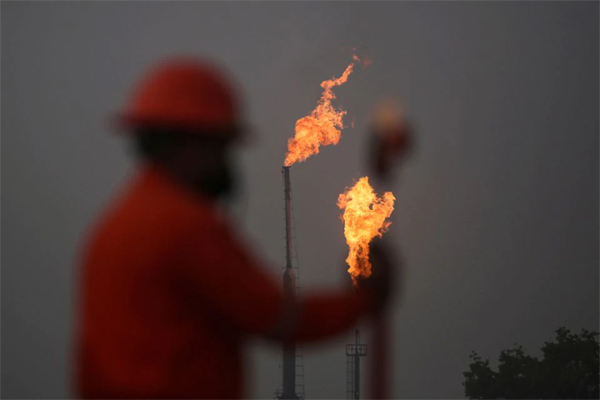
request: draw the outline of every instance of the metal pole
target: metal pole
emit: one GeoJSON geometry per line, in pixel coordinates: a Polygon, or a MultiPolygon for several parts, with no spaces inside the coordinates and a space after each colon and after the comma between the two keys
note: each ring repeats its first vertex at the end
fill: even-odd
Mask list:
{"type": "Polygon", "coordinates": [[[285,208],[285,216],[286,258],[286,269],[292,269],[292,237],[291,214],[291,194],[290,171],[290,167],[283,166],[282,171],[284,178],[284,186],[285,208]]]}
{"type": "MultiPolygon", "coordinates": [[[[291,189],[289,167],[283,166],[282,171],[284,178],[285,224],[286,252],[286,266],[283,278],[283,283],[285,302],[289,304],[294,301],[295,293],[295,276],[292,261],[292,234],[291,211],[291,189]]],[[[296,347],[294,343],[284,343],[283,348],[283,389],[281,399],[298,399],[296,392],[296,347]]]]}
{"type": "Polygon", "coordinates": [[[359,346],[360,342],[359,331],[357,328],[356,333],[356,342],[355,361],[354,381],[355,385],[354,390],[354,399],[360,399],[360,355],[359,346]]]}

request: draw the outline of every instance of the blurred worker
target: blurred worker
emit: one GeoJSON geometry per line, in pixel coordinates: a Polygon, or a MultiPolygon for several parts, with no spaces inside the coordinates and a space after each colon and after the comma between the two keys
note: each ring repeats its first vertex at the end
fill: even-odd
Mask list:
{"type": "Polygon", "coordinates": [[[389,270],[383,254],[375,255],[378,273],[363,284],[358,292],[352,289],[314,294],[291,301],[283,296],[279,278],[275,281],[238,235],[237,229],[218,210],[217,201],[231,195],[236,180],[232,170],[231,150],[244,136],[240,107],[227,77],[211,64],[191,59],[180,59],[161,64],[141,81],[122,117],[122,123],[134,142],[140,157],[139,168],[132,180],[117,196],[91,230],[83,253],[81,299],[77,344],[77,395],[83,398],[244,398],[244,344],[249,336],[257,335],[283,342],[306,342],[322,340],[341,333],[354,326],[359,317],[380,312],[389,296],[389,270]]]}

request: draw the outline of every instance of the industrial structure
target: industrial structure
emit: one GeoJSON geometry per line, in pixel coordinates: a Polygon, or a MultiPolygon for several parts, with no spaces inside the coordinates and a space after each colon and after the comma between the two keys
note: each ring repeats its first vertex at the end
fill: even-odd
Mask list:
{"type": "MultiPolygon", "coordinates": [[[[290,167],[284,166],[282,170],[284,185],[285,234],[285,264],[283,276],[283,290],[286,301],[293,301],[299,288],[297,251],[295,246],[294,223],[292,204],[290,173],[290,167]],[[296,266],[292,263],[296,259],[296,266]]],[[[283,344],[283,354],[282,371],[283,383],[282,387],[276,394],[277,398],[282,399],[304,399],[304,378],[302,349],[293,344],[283,344]]]]}
{"type": "Polygon", "coordinates": [[[360,333],[358,329],[356,331],[356,338],[355,343],[346,345],[347,367],[347,376],[346,385],[347,399],[360,399],[360,357],[367,356],[367,344],[360,344],[360,333]]]}

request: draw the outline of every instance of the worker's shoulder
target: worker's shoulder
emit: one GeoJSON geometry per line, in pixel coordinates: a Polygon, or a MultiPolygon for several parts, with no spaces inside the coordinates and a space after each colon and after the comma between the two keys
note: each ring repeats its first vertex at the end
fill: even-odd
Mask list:
{"type": "Polygon", "coordinates": [[[112,242],[116,240],[128,241],[132,238],[146,238],[154,242],[165,243],[180,240],[184,235],[217,232],[221,229],[222,223],[219,219],[216,204],[182,187],[160,175],[153,175],[146,171],[137,178],[131,180],[123,189],[108,205],[94,224],[91,232],[93,237],[106,239],[112,242]]]}
{"type": "Polygon", "coordinates": [[[190,243],[195,238],[203,243],[211,243],[214,239],[215,233],[221,230],[215,217],[211,215],[210,208],[202,204],[190,204],[179,200],[163,198],[142,197],[127,193],[124,197],[116,198],[99,217],[88,232],[83,250],[85,259],[94,260],[121,257],[125,254],[145,254],[149,256],[169,253],[175,248],[182,249],[190,243]]]}
{"type": "Polygon", "coordinates": [[[173,190],[159,193],[153,192],[145,192],[140,196],[135,196],[128,199],[126,207],[134,212],[139,211],[143,219],[157,224],[159,228],[162,226],[178,226],[184,228],[198,226],[209,226],[217,223],[215,206],[209,201],[191,193],[187,193],[182,191],[173,190]]]}
{"type": "Polygon", "coordinates": [[[208,225],[216,223],[214,206],[209,202],[199,197],[169,187],[165,188],[158,188],[147,185],[138,185],[134,183],[130,188],[113,199],[99,220],[106,222],[105,228],[123,228],[128,230],[137,228],[146,229],[171,230],[175,227],[185,228],[189,226],[208,225]]]}

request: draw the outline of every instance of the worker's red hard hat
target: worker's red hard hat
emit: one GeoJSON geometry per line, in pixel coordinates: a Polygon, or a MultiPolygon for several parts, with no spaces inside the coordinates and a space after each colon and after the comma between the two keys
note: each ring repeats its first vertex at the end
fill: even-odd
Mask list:
{"type": "Polygon", "coordinates": [[[186,58],[163,62],[153,69],[143,78],[134,91],[129,103],[120,117],[120,122],[123,127],[130,128],[145,126],[156,126],[172,128],[180,128],[192,131],[205,132],[212,130],[204,128],[216,128],[225,132],[230,132],[240,124],[239,118],[240,111],[235,96],[233,87],[225,73],[212,64],[201,60],[186,58]]]}

